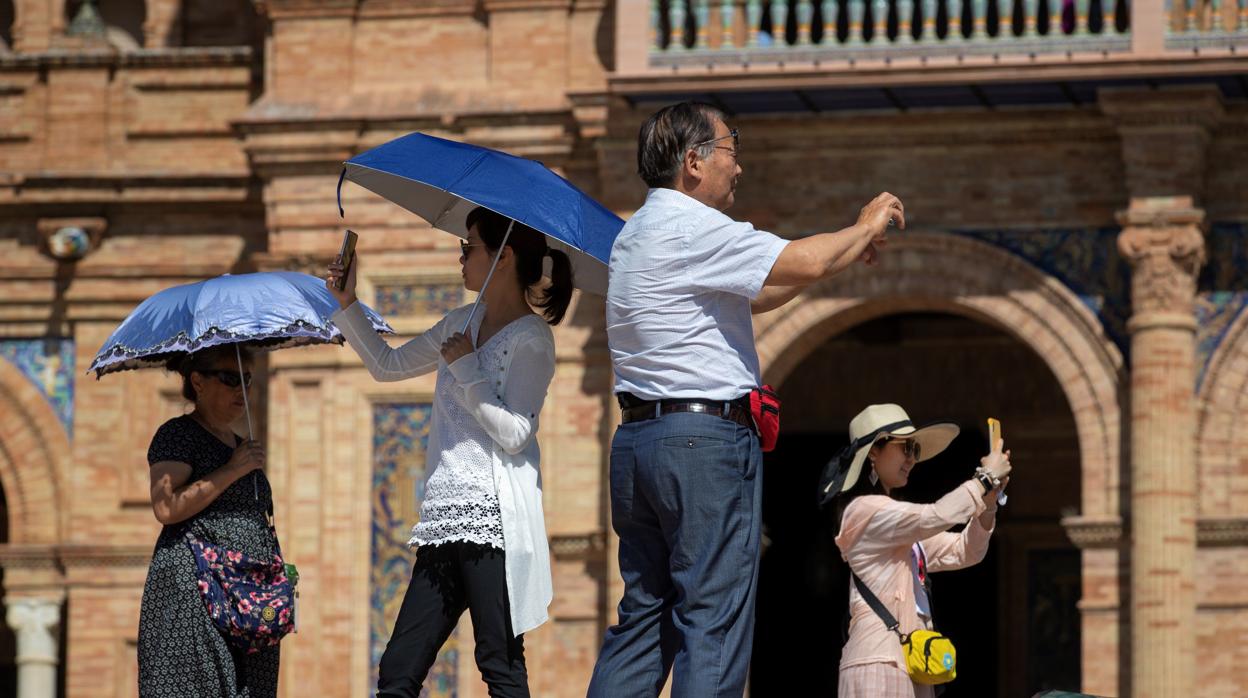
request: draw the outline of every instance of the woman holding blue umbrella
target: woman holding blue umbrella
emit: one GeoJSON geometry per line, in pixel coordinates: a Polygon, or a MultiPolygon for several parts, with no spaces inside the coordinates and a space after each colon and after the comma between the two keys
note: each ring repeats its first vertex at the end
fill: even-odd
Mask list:
{"type": "MultiPolygon", "coordinates": [[[[88,370],[100,376],[133,369],[163,367],[180,374],[183,396],[194,409],[161,425],[148,449],[152,511],[163,526],[152,555],[141,604],[138,638],[138,692],[146,698],[273,698],[277,692],[280,639],[295,627],[293,566],[284,563],[272,517],[274,496],[264,472],[266,457],[263,447],[252,439],[247,395],[252,383],[250,351],[269,351],[286,347],[341,342],[341,333],[327,320],[338,304],[318,278],[293,272],[267,272],[219,277],[165,289],[142,302],[106,340],[88,370]],[[236,434],[233,427],[246,416],[247,440],[236,434]]],[[[362,309],[373,332],[393,332],[371,309],[362,309]]]]}
{"type": "Polygon", "coordinates": [[[571,262],[563,252],[549,248],[544,234],[485,208],[475,208],[466,217],[467,240],[461,243],[461,262],[465,288],[481,293],[479,311],[468,305],[453,311],[423,334],[395,350],[372,331],[355,297],[357,263],[351,265],[344,281],[341,263],[330,264],[327,285],[344,308],[332,318],[377,381],[395,381],[436,371],[437,377],[427,458],[430,475],[410,544],[419,547],[410,583],[379,668],[378,697],[417,696],[438,652],[466,608],[474,624],[476,661],[492,696],[529,696],[522,634],[545,622],[553,593],[541,497],[540,455],[536,438],[539,416],[555,367],[554,339],[549,325],[557,324],[567,312],[573,285],[571,262]],[[551,282],[540,287],[546,257],[551,258],[551,282]]]}

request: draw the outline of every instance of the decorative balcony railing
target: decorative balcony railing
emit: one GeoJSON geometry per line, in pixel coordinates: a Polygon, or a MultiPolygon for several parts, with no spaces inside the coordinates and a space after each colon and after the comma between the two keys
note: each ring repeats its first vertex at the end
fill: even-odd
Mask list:
{"type": "Polygon", "coordinates": [[[1187,48],[1248,46],[1248,0],[1167,0],[1165,7],[1167,14],[1167,46],[1171,48],[1187,48]]]}
{"type": "MultiPolygon", "coordinates": [[[[653,67],[744,65],[755,63],[811,63],[910,58],[1095,53],[1106,55],[1131,51],[1132,0],[651,0],[649,64],[653,67]]],[[[1170,48],[1197,48],[1207,46],[1248,46],[1248,0],[1167,0],[1167,17],[1166,46],[1170,48]]]]}

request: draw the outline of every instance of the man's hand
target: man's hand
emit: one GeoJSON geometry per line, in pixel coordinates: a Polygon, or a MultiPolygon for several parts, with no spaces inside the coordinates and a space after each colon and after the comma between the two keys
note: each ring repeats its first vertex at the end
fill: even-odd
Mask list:
{"type": "Polygon", "coordinates": [[[887,243],[886,235],[889,225],[895,225],[900,229],[905,229],[904,207],[899,198],[887,192],[880,194],[861,209],[857,223],[869,237],[870,244],[878,249],[887,243]]]}
{"type": "Polygon", "coordinates": [[[883,249],[887,244],[887,231],[891,224],[903,230],[906,225],[904,207],[899,198],[885,191],[862,208],[856,223],[837,232],[814,235],[789,242],[775,262],[765,282],[765,286],[778,287],[806,286],[839,273],[859,260],[868,265],[876,265],[883,249]]]}

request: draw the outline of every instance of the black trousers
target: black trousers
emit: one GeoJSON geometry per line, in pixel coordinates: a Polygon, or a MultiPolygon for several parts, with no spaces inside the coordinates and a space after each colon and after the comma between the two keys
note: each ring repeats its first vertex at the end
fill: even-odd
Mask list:
{"type": "Polygon", "coordinates": [[[416,698],[439,650],[454,629],[465,608],[469,611],[474,631],[476,662],[492,698],[529,698],[522,636],[513,638],[505,576],[503,551],[484,545],[457,542],[419,548],[410,582],[391,636],[380,662],[377,698],[416,698]]]}

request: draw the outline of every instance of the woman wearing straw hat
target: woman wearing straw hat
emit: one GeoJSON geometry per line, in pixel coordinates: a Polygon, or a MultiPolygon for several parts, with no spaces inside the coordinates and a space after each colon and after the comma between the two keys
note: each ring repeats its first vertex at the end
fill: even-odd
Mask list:
{"type": "Polygon", "coordinates": [[[983,459],[974,477],[931,504],[913,504],[893,499],[896,490],[905,486],[915,465],[944,451],[960,430],[952,423],[936,423],[916,428],[900,405],[870,405],[850,422],[850,443],[826,468],[820,489],[820,503],[835,502],[836,542],[857,581],[849,589],[850,623],[848,640],[842,652],[838,689],[839,698],[862,696],[881,698],[933,696],[933,687],[911,681],[899,635],[890,630],[857,587],[860,582],[876,597],[899,624],[898,632],[904,636],[916,630],[933,628],[930,601],[926,587],[926,573],[964,568],[982,561],[995,525],[996,493],[1006,485],[1011,468],[1009,454],[999,441],[983,459]],[[967,524],[961,534],[947,531],[957,524],[967,524]]]}

